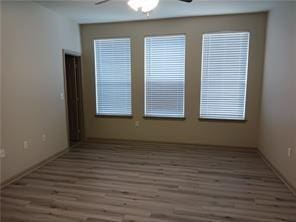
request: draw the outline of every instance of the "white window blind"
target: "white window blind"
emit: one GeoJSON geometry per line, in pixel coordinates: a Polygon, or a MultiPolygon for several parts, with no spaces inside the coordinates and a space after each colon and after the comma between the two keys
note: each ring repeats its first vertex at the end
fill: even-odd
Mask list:
{"type": "Polygon", "coordinates": [[[145,37],[145,116],[152,117],[175,117],[180,118],[184,117],[184,94],[185,72],[185,35],[172,35],[168,36],[145,37]]]}
{"type": "Polygon", "coordinates": [[[102,115],[128,116],[132,115],[131,100],[131,53],[130,38],[115,38],[113,39],[102,39],[94,41],[95,61],[96,93],[96,115],[102,115]]]}
{"type": "Polygon", "coordinates": [[[202,64],[201,98],[200,109],[200,118],[210,119],[245,120],[246,94],[248,66],[249,42],[249,32],[235,32],[233,33],[224,33],[204,34],[203,37],[202,64]]]}

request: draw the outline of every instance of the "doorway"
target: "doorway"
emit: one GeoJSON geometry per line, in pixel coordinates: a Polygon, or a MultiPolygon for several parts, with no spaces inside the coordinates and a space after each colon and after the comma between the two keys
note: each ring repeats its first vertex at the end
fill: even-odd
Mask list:
{"type": "Polygon", "coordinates": [[[65,76],[65,91],[66,99],[65,97],[67,112],[68,136],[70,145],[74,145],[82,140],[82,132],[83,124],[82,119],[83,121],[82,114],[82,100],[81,63],[81,57],[79,54],[70,52],[64,51],[65,76]]]}

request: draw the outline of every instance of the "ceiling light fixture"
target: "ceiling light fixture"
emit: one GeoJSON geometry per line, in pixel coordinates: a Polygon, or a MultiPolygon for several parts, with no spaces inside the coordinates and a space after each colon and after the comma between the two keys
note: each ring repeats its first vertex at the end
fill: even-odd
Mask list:
{"type": "Polygon", "coordinates": [[[134,10],[137,11],[141,10],[142,12],[147,14],[151,11],[156,8],[159,2],[159,0],[130,0],[126,3],[134,10]]]}

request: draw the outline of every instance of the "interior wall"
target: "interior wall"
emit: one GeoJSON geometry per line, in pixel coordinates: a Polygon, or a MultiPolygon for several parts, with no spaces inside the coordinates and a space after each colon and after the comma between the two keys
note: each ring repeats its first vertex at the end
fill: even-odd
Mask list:
{"type": "Polygon", "coordinates": [[[269,13],[268,22],[266,48],[266,54],[265,67],[262,98],[261,119],[260,129],[259,147],[268,160],[275,166],[294,188],[296,188],[296,101],[295,99],[296,91],[296,3],[291,2],[289,3],[281,3],[269,13]],[[290,158],[288,156],[288,147],[293,148],[292,154],[290,158]]]}
{"type": "Polygon", "coordinates": [[[64,92],[62,49],[66,49],[80,52],[80,41],[79,26],[36,3],[30,2],[2,2],[2,8],[3,15],[2,20],[2,79],[3,83],[2,88],[2,112],[3,126],[2,137],[3,147],[6,152],[6,157],[2,161],[2,182],[12,177],[68,147],[66,122],[65,101],[60,98],[60,93],[64,92]],[[24,149],[24,141],[28,141],[29,145],[29,149],[24,149]],[[46,142],[42,141],[42,134],[46,134],[46,142]]]}
{"type": "MultiPolygon", "coordinates": [[[[2,147],[2,67],[2,57],[1,52],[0,55],[0,152],[3,152],[2,147]]],[[[2,34],[1,30],[2,24],[2,1],[0,1],[0,52],[2,51],[2,34]]],[[[1,182],[2,166],[2,159],[0,156],[0,180],[1,182]]],[[[1,208],[1,203],[0,206],[1,208]]]]}
{"type": "Polygon", "coordinates": [[[218,145],[250,147],[256,147],[260,109],[261,87],[263,70],[265,38],[266,18],[266,13],[198,17],[132,22],[128,22],[108,24],[97,24],[81,25],[81,31],[83,58],[83,66],[85,129],[87,138],[139,140],[218,145]],[[247,122],[215,121],[198,121],[200,91],[202,34],[206,32],[216,32],[219,31],[251,31],[248,87],[247,96],[247,122]],[[186,74],[185,105],[186,120],[143,119],[144,107],[144,36],[151,35],[186,33],[186,74]],[[93,40],[99,38],[122,37],[131,37],[132,53],[133,119],[117,118],[95,118],[95,82],[94,65],[93,40]],[[140,121],[139,127],[135,126],[135,121],[140,121]]]}

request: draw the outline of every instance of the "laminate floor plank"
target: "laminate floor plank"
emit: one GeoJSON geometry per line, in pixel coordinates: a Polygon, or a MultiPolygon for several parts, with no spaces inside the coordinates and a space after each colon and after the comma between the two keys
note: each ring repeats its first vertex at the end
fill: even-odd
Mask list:
{"type": "Polygon", "coordinates": [[[191,145],[160,144],[138,143],[122,144],[85,143],[77,146],[67,153],[5,188],[1,194],[1,222],[8,222],[79,222],[208,222],[278,222],[282,221],[291,222],[296,222],[296,198],[264,162],[256,151],[251,149],[220,147],[207,147],[191,145]]]}

